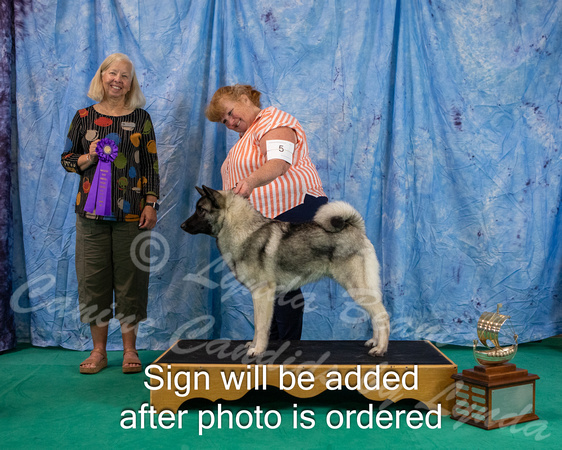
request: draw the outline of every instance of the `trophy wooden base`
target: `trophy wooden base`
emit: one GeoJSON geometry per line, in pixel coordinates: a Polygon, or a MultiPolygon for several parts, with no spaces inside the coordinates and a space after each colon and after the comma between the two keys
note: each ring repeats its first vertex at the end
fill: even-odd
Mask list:
{"type": "Polygon", "coordinates": [[[535,382],[539,377],[533,374],[529,374],[527,370],[516,368],[515,364],[507,363],[495,366],[476,366],[472,369],[463,370],[463,372],[452,376],[456,381],[456,395],[455,404],[451,414],[451,418],[488,430],[539,419],[535,412],[535,382]]]}
{"type": "Polygon", "coordinates": [[[251,390],[263,391],[263,395],[267,395],[267,386],[274,386],[296,397],[303,398],[313,397],[327,390],[349,389],[356,390],[370,400],[396,402],[403,399],[412,399],[421,402],[428,408],[433,409],[441,404],[441,414],[450,414],[454,401],[455,384],[450,377],[457,372],[457,366],[428,341],[390,341],[387,354],[383,357],[371,357],[362,341],[315,341],[271,342],[265,354],[257,358],[247,357],[246,341],[207,340],[182,340],[177,342],[150,366],[151,404],[158,412],[168,410],[175,413],[186,400],[200,398],[211,400],[237,400],[251,390]],[[343,386],[338,389],[336,381],[338,377],[343,386]]]}

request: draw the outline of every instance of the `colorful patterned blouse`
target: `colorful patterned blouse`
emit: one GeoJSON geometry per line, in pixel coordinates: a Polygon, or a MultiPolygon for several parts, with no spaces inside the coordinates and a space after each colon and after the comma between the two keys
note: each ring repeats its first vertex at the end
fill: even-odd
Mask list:
{"type": "Polygon", "coordinates": [[[137,109],[128,115],[115,117],[100,114],[91,106],[76,112],[69,129],[65,150],[61,156],[61,164],[69,172],[78,173],[81,177],[75,208],[76,213],[86,218],[123,221],[138,221],[146,200],[146,196],[151,194],[159,198],[159,185],[158,162],[155,135],[150,115],[142,109],[137,109]],[[80,156],[88,153],[91,142],[100,139],[111,139],[118,148],[118,155],[111,164],[111,216],[98,216],[84,210],[98,164],[93,164],[81,172],[77,162],[80,156]]]}

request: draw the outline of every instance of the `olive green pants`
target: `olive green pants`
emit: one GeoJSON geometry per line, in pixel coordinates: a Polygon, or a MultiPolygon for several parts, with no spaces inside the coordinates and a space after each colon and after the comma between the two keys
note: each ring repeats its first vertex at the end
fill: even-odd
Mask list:
{"type": "Polygon", "coordinates": [[[149,250],[151,246],[140,243],[150,237],[150,231],[138,230],[138,222],[122,222],[87,219],[77,215],[76,228],[76,266],[81,322],[102,325],[114,317],[124,324],[134,325],[147,318],[149,270],[142,262],[150,259],[149,250]]]}

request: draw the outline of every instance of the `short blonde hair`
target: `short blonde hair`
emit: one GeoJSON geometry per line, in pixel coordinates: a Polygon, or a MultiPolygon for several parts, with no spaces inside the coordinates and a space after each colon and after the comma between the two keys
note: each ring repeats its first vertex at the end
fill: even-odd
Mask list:
{"type": "Polygon", "coordinates": [[[88,93],[88,97],[100,103],[104,98],[105,93],[102,82],[102,74],[114,63],[120,61],[125,61],[131,65],[131,87],[125,98],[125,106],[132,109],[141,108],[146,104],[146,99],[140,88],[136,75],[134,65],[127,55],[120,53],[115,53],[108,56],[100,65],[90,84],[88,93]]]}
{"type": "Polygon", "coordinates": [[[225,86],[218,89],[214,94],[210,102],[205,111],[205,114],[208,119],[213,122],[220,122],[224,113],[224,108],[221,103],[222,100],[226,98],[233,101],[237,101],[242,95],[246,95],[255,106],[261,109],[261,104],[260,99],[261,93],[249,85],[236,84],[232,86],[225,86]]]}

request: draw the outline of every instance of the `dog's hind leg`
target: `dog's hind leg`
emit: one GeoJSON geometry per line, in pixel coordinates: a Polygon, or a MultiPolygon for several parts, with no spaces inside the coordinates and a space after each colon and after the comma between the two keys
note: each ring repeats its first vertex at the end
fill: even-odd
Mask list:
{"type": "Polygon", "coordinates": [[[256,356],[264,352],[267,348],[269,340],[269,333],[273,316],[274,309],[275,293],[276,285],[272,282],[263,282],[251,289],[252,298],[254,307],[254,338],[252,342],[246,345],[249,346],[248,355],[252,356],[256,356]]]}
{"type": "Polygon", "coordinates": [[[390,328],[389,323],[389,316],[384,306],[382,299],[381,283],[379,273],[379,265],[373,248],[357,254],[349,261],[349,264],[342,264],[334,270],[334,277],[347,291],[354,301],[366,310],[370,317],[373,330],[373,337],[366,342],[365,345],[371,347],[369,354],[375,356],[381,356],[386,353],[388,346],[390,328]]]}

